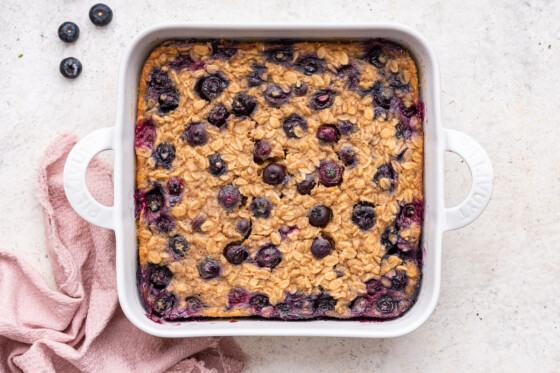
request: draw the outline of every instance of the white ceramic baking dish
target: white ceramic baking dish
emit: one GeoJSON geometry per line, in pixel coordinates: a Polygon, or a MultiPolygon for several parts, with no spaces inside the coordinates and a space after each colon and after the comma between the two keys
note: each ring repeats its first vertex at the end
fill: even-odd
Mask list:
{"type": "Polygon", "coordinates": [[[64,172],[64,186],[68,200],[77,213],[92,224],[114,230],[116,235],[116,263],[118,294],[121,307],[130,321],[143,331],[157,336],[174,337],[234,335],[373,337],[380,338],[404,335],[418,328],[431,314],[438,300],[440,285],[442,235],[444,231],[460,228],[470,223],[481,214],[489,202],[493,187],[493,170],[488,156],[481,146],[470,137],[460,132],[442,128],[440,116],[440,86],[438,65],[434,52],[423,37],[413,29],[393,24],[349,25],[274,25],[255,25],[247,26],[229,25],[174,24],[151,27],[139,34],[126,49],[120,67],[116,126],[97,130],[80,140],[69,155],[64,172]],[[416,60],[420,75],[421,97],[425,105],[424,193],[425,217],[422,247],[424,251],[423,279],[416,304],[403,317],[383,322],[364,322],[348,320],[316,320],[292,322],[271,320],[241,319],[234,323],[224,320],[202,322],[156,323],[146,317],[136,285],[137,249],[134,210],[135,168],[134,135],[137,93],[141,68],[149,53],[163,40],[184,38],[268,39],[273,38],[312,39],[360,39],[385,38],[405,46],[416,60]],[[97,153],[109,149],[114,149],[114,207],[103,206],[93,199],[86,186],[85,177],[88,164],[97,153]],[[443,155],[445,151],[455,152],[465,159],[472,173],[472,187],[466,200],[454,208],[444,208],[444,195],[443,155]]]}

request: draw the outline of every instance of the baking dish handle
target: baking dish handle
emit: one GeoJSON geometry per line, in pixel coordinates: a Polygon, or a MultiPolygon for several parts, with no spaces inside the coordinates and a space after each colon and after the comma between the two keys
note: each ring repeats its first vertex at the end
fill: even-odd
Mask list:
{"type": "Polygon", "coordinates": [[[445,129],[445,150],[453,152],[464,158],[472,174],[472,185],[469,194],[465,200],[457,206],[450,208],[446,208],[446,221],[445,230],[454,230],[466,226],[479,217],[489,203],[493,189],[493,171],[490,159],[488,155],[481,145],[469,136],[461,132],[449,129],[445,129]]]}
{"type": "Polygon", "coordinates": [[[109,229],[113,229],[114,223],[114,207],[105,206],[96,201],[90,193],[86,184],[86,172],[89,164],[94,157],[102,151],[113,149],[114,128],[110,127],[97,130],[91,133],[79,141],[70,152],[65,164],[63,176],[64,189],[68,200],[73,209],[83,218],[87,221],[98,226],[109,229]]]}

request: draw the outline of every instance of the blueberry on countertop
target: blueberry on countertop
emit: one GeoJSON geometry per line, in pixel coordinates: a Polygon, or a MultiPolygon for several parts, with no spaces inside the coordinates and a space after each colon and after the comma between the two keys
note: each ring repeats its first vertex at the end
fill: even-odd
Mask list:
{"type": "Polygon", "coordinates": [[[65,22],[59,26],[58,31],[58,35],[61,40],[66,43],[72,43],[77,41],[79,37],[80,31],[79,27],[74,23],[72,22],[65,22]]]}
{"type": "Polygon", "coordinates": [[[62,60],[59,67],[61,74],[65,77],[70,79],[74,79],[78,77],[82,70],[82,65],[80,61],[76,58],[72,57],[69,57],[62,60]]]}
{"type": "Polygon", "coordinates": [[[104,4],[100,3],[93,6],[92,7],[89,12],[89,17],[92,23],[97,26],[106,26],[111,22],[113,17],[113,13],[110,7],[104,4]]]}

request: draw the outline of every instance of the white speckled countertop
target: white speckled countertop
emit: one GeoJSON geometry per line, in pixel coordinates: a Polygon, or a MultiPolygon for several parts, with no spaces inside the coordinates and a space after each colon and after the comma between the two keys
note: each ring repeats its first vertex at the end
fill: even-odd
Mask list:
{"type": "MultiPolygon", "coordinates": [[[[560,85],[558,79],[560,60],[560,1],[402,1],[306,0],[260,1],[214,0],[210,2],[170,0],[163,2],[132,0],[108,1],[115,13],[111,26],[98,30],[88,20],[87,11],[94,2],[28,0],[23,7],[20,0],[3,0],[0,15],[0,103],[3,107],[0,123],[0,175],[1,247],[22,255],[54,286],[50,266],[44,247],[42,216],[35,194],[36,171],[44,149],[60,133],[71,130],[81,137],[97,128],[112,125],[115,117],[118,62],[124,47],[139,30],[159,22],[356,23],[395,21],[416,28],[431,42],[441,64],[443,124],[447,127],[461,130],[478,140],[491,156],[496,176],[493,199],[484,214],[470,226],[444,235],[442,286],[440,301],[433,315],[420,329],[405,337],[382,340],[335,338],[236,338],[249,356],[248,372],[452,371],[556,371],[560,365],[560,164],[559,160],[560,127],[560,85]],[[74,81],[63,79],[58,71],[59,61],[66,56],[77,56],[85,66],[81,76],[74,81]],[[76,45],[65,45],[56,37],[59,24],[70,19],[80,25],[81,35],[76,45]]],[[[446,202],[450,207],[467,195],[470,178],[465,164],[457,156],[446,156],[446,202]]]]}

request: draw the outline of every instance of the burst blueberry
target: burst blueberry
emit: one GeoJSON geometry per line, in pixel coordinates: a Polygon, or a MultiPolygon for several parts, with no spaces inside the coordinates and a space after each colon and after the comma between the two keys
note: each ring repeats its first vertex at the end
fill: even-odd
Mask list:
{"type": "Polygon", "coordinates": [[[182,54],[176,57],[172,62],[168,63],[168,66],[175,70],[180,71],[186,69],[189,71],[196,71],[204,68],[204,62],[200,61],[194,61],[191,56],[192,55],[188,54],[182,54]]]}
{"type": "Polygon", "coordinates": [[[327,144],[337,143],[340,138],[340,133],[338,129],[334,125],[326,124],[327,125],[322,125],[317,131],[316,136],[322,143],[327,144]]]}
{"type": "Polygon", "coordinates": [[[175,88],[170,88],[169,90],[161,94],[158,98],[159,107],[159,111],[164,114],[168,113],[171,111],[176,109],[179,105],[180,99],[178,90],[175,88]]]}
{"type": "Polygon", "coordinates": [[[146,209],[153,213],[159,212],[158,211],[163,208],[165,203],[165,199],[162,191],[161,186],[157,185],[154,188],[145,194],[146,205],[146,209]]]}
{"type": "Polygon", "coordinates": [[[277,46],[274,46],[265,51],[265,55],[267,56],[267,60],[274,63],[284,65],[292,62],[293,58],[293,48],[289,45],[281,45],[277,46]]]}
{"type": "Polygon", "coordinates": [[[185,310],[187,314],[191,315],[197,312],[202,308],[204,307],[204,305],[198,298],[194,296],[190,296],[185,299],[185,310]]]}
{"type": "Polygon", "coordinates": [[[218,277],[221,273],[221,266],[217,260],[207,257],[202,259],[199,263],[197,267],[199,274],[202,279],[212,279],[218,277]]]}
{"type": "Polygon", "coordinates": [[[172,254],[179,258],[183,258],[187,253],[189,250],[189,245],[184,237],[180,235],[176,235],[168,239],[168,247],[172,254]]]}
{"type": "Polygon", "coordinates": [[[315,74],[323,74],[326,68],[326,64],[325,61],[314,56],[303,56],[296,61],[295,66],[297,70],[308,76],[315,74]]]}
{"type": "Polygon", "coordinates": [[[208,158],[209,163],[209,167],[208,169],[211,174],[216,177],[218,177],[226,173],[228,168],[227,169],[227,164],[223,160],[220,154],[216,153],[211,155],[208,158]]]}
{"type": "Polygon", "coordinates": [[[209,123],[215,126],[220,129],[220,130],[224,128],[227,122],[227,120],[230,114],[226,107],[222,105],[218,105],[213,108],[212,109],[209,114],[207,119],[209,123]]]}
{"type": "Polygon", "coordinates": [[[161,232],[166,233],[168,233],[172,231],[175,227],[175,221],[169,216],[165,214],[161,214],[156,220],[155,223],[156,228],[161,232]]]}
{"type": "Polygon", "coordinates": [[[388,164],[381,165],[377,170],[374,176],[373,180],[376,185],[384,189],[386,186],[381,183],[381,179],[387,179],[389,182],[389,191],[393,190],[396,182],[397,174],[393,167],[391,163],[386,163],[388,164]]]}
{"type": "Polygon", "coordinates": [[[312,109],[317,110],[322,110],[331,107],[334,101],[335,92],[331,90],[327,89],[323,89],[318,91],[313,94],[309,102],[312,109]]]}
{"type": "Polygon", "coordinates": [[[391,105],[394,98],[394,90],[390,87],[386,87],[378,80],[374,85],[372,89],[372,93],[375,103],[385,109],[390,109],[391,105]]]}
{"type": "Polygon", "coordinates": [[[298,81],[293,87],[293,91],[296,96],[303,96],[307,94],[308,90],[308,85],[304,82],[302,82],[298,81]]]}
{"type": "Polygon", "coordinates": [[[337,300],[333,298],[333,297],[325,293],[321,293],[316,297],[314,301],[314,305],[315,313],[320,315],[330,311],[334,310],[337,303],[337,300]]]}
{"type": "Polygon", "coordinates": [[[263,294],[257,294],[251,298],[249,303],[252,308],[256,311],[260,311],[264,308],[270,306],[269,297],[263,294]]]}
{"type": "Polygon", "coordinates": [[[266,218],[270,217],[272,206],[271,202],[267,198],[263,197],[255,197],[251,203],[250,208],[253,215],[258,218],[266,218]]]}
{"type": "Polygon", "coordinates": [[[236,186],[228,185],[221,188],[218,197],[218,201],[221,206],[226,209],[229,210],[233,209],[238,206],[241,202],[242,197],[239,190],[236,186]]]}
{"type": "Polygon", "coordinates": [[[264,93],[264,97],[268,104],[275,107],[279,107],[288,102],[291,92],[290,90],[284,90],[278,86],[270,84],[266,89],[264,93]]]}
{"type": "Polygon", "coordinates": [[[231,307],[238,305],[242,305],[248,303],[249,299],[249,293],[246,291],[240,288],[234,288],[229,292],[228,297],[228,306],[231,307]]]}
{"type": "Polygon", "coordinates": [[[149,280],[152,285],[157,288],[165,288],[171,281],[173,274],[170,269],[166,266],[151,267],[151,271],[150,275],[149,280]]]}
{"type": "Polygon", "coordinates": [[[249,95],[242,93],[238,93],[234,98],[232,104],[232,113],[237,116],[250,116],[256,107],[256,99],[249,95]]]}
{"type": "Polygon", "coordinates": [[[199,233],[203,232],[202,231],[201,226],[206,222],[207,218],[205,215],[199,215],[191,221],[191,226],[194,232],[199,233]]]}
{"type": "Polygon", "coordinates": [[[357,128],[357,126],[353,124],[353,123],[347,120],[342,120],[344,121],[339,122],[337,127],[338,127],[339,132],[344,135],[350,134],[356,132],[357,128]]]}
{"type": "Polygon", "coordinates": [[[175,158],[175,147],[169,143],[164,142],[159,144],[156,148],[154,153],[154,157],[156,168],[160,166],[165,168],[170,169],[175,158]]]}
{"type": "Polygon", "coordinates": [[[296,134],[295,129],[298,127],[305,131],[307,130],[307,124],[305,120],[301,116],[297,114],[292,114],[285,118],[282,126],[283,130],[288,138],[299,138],[296,134]]]}
{"type": "Polygon", "coordinates": [[[373,47],[366,53],[366,60],[371,64],[378,68],[380,68],[384,67],[387,62],[387,57],[382,47],[378,45],[377,45],[373,47]]]}
{"type": "Polygon", "coordinates": [[[266,67],[262,65],[257,64],[253,64],[252,72],[247,76],[248,87],[254,87],[262,85],[265,82],[263,77],[266,71],[266,67]]]}
{"type": "Polygon", "coordinates": [[[151,118],[147,118],[138,121],[135,128],[135,148],[143,147],[152,148],[157,136],[156,131],[156,124],[151,118]]]}
{"type": "Polygon", "coordinates": [[[205,145],[208,141],[209,136],[203,123],[191,123],[185,130],[183,137],[188,143],[189,145],[194,146],[201,146],[205,145]]]}
{"type": "Polygon", "coordinates": [[[195,85],[195,91],[198,95],[200,97],[205,100],[210,101],[217,97],[221,95],[224,90],[229,84],[229,82],[219,74],[211,74],[198,79],[195,85]]]}
{"type": "Polygon", "coordinates": [[[179,177],[173,177],[168,180],[167,185],[168,190],[170,195],[174,196],[178,196],[179,195],[183,192],[184,188],[184,184],[183,180],[179,177]]]}
{"type": "Polygon", "coordinates": [[[164,293],[158,297],[154,302],[153,306],[153,310],[152,310],[155,315],[160,317],[165,316],[169,313],[174,306],[176,302],[174,296],[168,293],[164,293]]]}
{"type": "Polygon", "coordinates": [[[358,69],[352,65],[345,65],[340,67],[337,71],[337,76],[340,78],[346,78],[347,80],[345,85],[348,89],[355,90],[359,87],[359,81],[360,73],[358,69]]]}
{"type": "Polygon", "coordinates": [[[395,303],[392,298],[388,295],[382,295],[376,302],[376,307],[378,311],[384,314],[390,313],[393,312],[393,311],[395,307],[395,303]]]}
{"type": "Polygon", "coordinates": [[[341,148],[341,149],[339,153],[340,158],[344,165],[350,168],[354,168],[357,164],[357,156],[355,151],[350,145],[346,145],[341,148]]]}
{"type": "Polygon", "coordinates": [[[366,231],[370,229],[375,225],[376,219],[375,211],[373,205],[367,202],[360,202],[354,206],[351,217],[351,221],[361,229],[361,230],[366,231]]]}
{"type": "Polygon", "coordinates": [[[271,154],[272,150],[272,145],[265,139],[263,139],[256,142],[254,148],[253,154],[253,158],[256,163],[261,163],[271,154]]]}
{"type": "Polygon", "coordinates": [[[300,182],[296,184],[296,188],[299,194],[304,195],[309,195],[313,189],[316,185],[316,182],[315,177],[313,174],[309,174],[305,176],[305,179],[300,182]]]}
{"type": "Polygon", "coordinates": [[[255,260],[258,266],[273,269],[281,262],[282,258],[282,254],[278,249],[276,245],[271,243],[260,247],[255,256],[255,260]]]}
{"type": "Polygon", "coordinates": [[[237,46],[235,45],[229,44],[225,44],[218,42],[213,42],[212,45],[212,57],[216,59],[223,60],[228,60],[230,59],[237,54],[237,46]]]}

